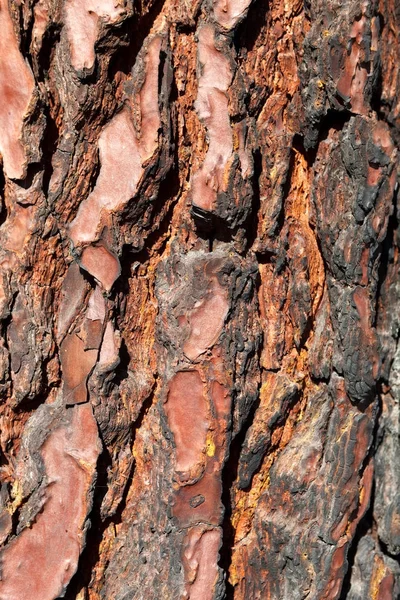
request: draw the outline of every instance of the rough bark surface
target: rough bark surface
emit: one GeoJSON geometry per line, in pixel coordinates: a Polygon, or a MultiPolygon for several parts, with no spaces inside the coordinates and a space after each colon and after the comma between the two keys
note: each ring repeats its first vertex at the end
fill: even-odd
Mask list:
{"type": "Polygon", "coordinates": [[[142,600],[395,599],[400,597],[400,460],[399,437],[400,359],[398,186],[400,130],[400,9],[395,0],[138,0],[0,0],[0,152],[2,169],[0,208],[0,463],[1,600],[142,600]]]}

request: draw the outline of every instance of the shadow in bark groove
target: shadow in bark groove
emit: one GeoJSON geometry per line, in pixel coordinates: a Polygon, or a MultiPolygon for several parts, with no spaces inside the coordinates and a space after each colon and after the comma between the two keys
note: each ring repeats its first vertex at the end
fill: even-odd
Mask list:
{"type": "Polygon", "coordinates": [[[236,49],[238,52],[243,48],[249,51],[253,50],[263,28],[266,24],[269,7],[269,2],[264,0],[262,1],[256,1],[251,3],[246,18],[239,25],[234,34],[234,42],[236,49]]]}
{"type": "MultiPolygon", "coordinates": [[[[136,249],[126,244],[120,258],[121,268],[121,275],[115,285],[116,292],[129,293],[128,280],[131,276],[132,264],[136,262],[143,264],[149,260],[155,247],[159,245],[157,252],[160,256],[169,238],[168,231],[170,227],[175,206],[180,197],[181,187],[178,165],[178,150],[176,124],[171,117],[170,130],[171,137],[170,146],[173,150],[170,168],[160,180],[158,191],[155,199],[147,202],[151,212],[147,217],[146,224],[141,223],[138,217],[135,213],[136,203],[130,201],[121,213],[120,219],[124,222],[132,222],[132,229],[137,225],[141,226],[141,231],[147,231],[140,242],[140,246],[136,249]]],[[[172,79],[169,103],[172,107],[177,97],[176,79],[172,79]]],[[[145,178],[145,182],[152,186],[151,176],[145,178]]],[[[145,193],[146,188],[138,190],[137,195],[145,193]]]]}
{"type": "Polygon", "coordinates": [[[348,110],[342,110],[328,109],[327,113],[323,116],[318,125],[318,137],[314,146],[306,149],[304,145],[304,139],[303,135],[297,134],[294,137],[294,142],[296,149],[304,155],[311,169],[313,167],[318,151],[320,143],[328,139],[329,135],[331,129],[338,131],[342,131],[345,126],[355,114],[348,110]]]}
{"type": "Polygon", "coordinates": [[[4,224],[7,218],[8,214],[8,212],[5,204],[4,201],[5,181],[4,172],[2,168],[0,168],[0,227],[4,224]]]}
{"type": "Polygon", "coordinates": [[[109,67],[109,77],[112,82],[119,71],[129,75],[134,65],[138,54],[143,47],[143,43],[151,31],[157,17],[161,12],[164,4],[164,0],[156,0],[145,15],[138,13],[123,22],[119,29],[119,32],[122,38],[124,37],[128,38],[126,45],[121,45],[111,59],[109,67]]]}
{"type": "Polygon", "coordinates": [[[32,36],[34,24],[35,20],[32,13],[25,13],[30,15],[29,22],[24,27],[24,17],[23,13],[24,6],[22,2],[19,8],[19,30],[21,34],[20,50],[23,56],[30,66],[33,72],[32,56],[31,58],[30,48],[32,40],[32,36]]]}
{"type": "Polygon", "coordinates": [[[390,558],[395,561],[400,565],[400,555],[398,554],[396,555],[391,553],[388,548],[387,544],[378,538],[379,548],[384,555],[390,558]]]}
{"type": "MultiPolygon", "coordinates": [[[[105,530],[109,523],[102,522],[100,515],[100,509],[102,501],[107,491],[107,469],[112,463],[110,455],[106,447],[103,442],[103,450],[98,460],[97,471],[97,480],[95,486],[92,511],[89,517],[90,522],[90,526],[88,530],[85,547],[79,559],[77,571],[68,584],[66,592],[62,597],[66,600],[75,600],[77,594],[81,588],[89,584],[93,569],[99,559],[100,555],[99,549],[103,536],[105,530]]],[[[99,435],[101,439],[101,433],[99,429],[99,435]]]]}
{"type": "Polygon", "coordinates": [[[264,451],[261,457],[260,463],[256,469],[251,474],[251,476],[246,486],[241,486],[241,491],[250,492],[252,488],[254,477],[262,471],[265,458],[269,455],[276,453],[277,455],[279,450],[281,441],[281,435],[275,443],[271,442],[276,431],[283,427],[289,418],[291,412],[298,403],[302,400],[304,391],[303,389],[299,389],[292,395],[288,403],[286,412],[282,412],[271,428],[269,433],[271,441],[269,446],[264,451]]]}
{"type": "Polygon", "coordinates": [[[37,64],[38,68],[37,73],[34,71],[38,81],[44,82],[50,67],[53,55],[55,51],[56,47],[60,40],[61,30],[62,28],[60,24],[51,23],[44,33],[42,40],[42,44],[38,55],[37,64]]]}
{"type": "Polygon", "coordinates": [[[46,126],[41,145],[42,150],[43,164],[44,169],[43,176],[43,193],[47,199],[51,177],[53,173],[52,159],[57,148],[59,137],[59,132],[55,120],[52,118],[50,110],[48,106],[46,106],[44,112],[46,119],[46,126]]]}
{"type": "MultiPolygon", "coordinates": [[[[174,209],[179,198],[180,184],[178,171],[175,163],[162,181],[156,199],[152,204],[151,216],[149,220],[152,222],[155,215],[161,215],[158,225],[150,230],[142,242],[141,247],[137,250],[126,245],[120,258],[121,268],[121,275],[115,285],[115,289],[116,293],[129,293],[128,279],[132,276],[132,265],[136,262],[144,264],[149,260],[155,247],[159,244],[162,248],[157,248],[157,253],[161,255],[163,249],[169,238],[168,232],[171,222],[174,209]]],[[[120,218],[124,219],[127,217],[123,216],[120,218]]]]}
{"type": "Polygon", "coordinates": [[[239,460],[242,447],[248,430],[252,423],[260,401],[258,396],[258,400],[253,407],[246,422],[240,431],[232,441],[230,445],[229,456],[224,466],[222,473],[222,502],[225,510],[222,525],[222,545],[220,551],[220,556],[219,565],[224,571],[226,579],[226,591],[225,600],[233,600],[234,596],[234,586],[228,581],[235,541],[235,529],[232,523],[232,501],[231,492],[238,475],[239,460]]]}
{"type": "Polygon", "coordinates": [[[359,542],[361,538],[370,532],[373,526],[373,500],[375,483],[374,482],[371,497],[370,507],[358,525],[355,536],[347,554],[347,558],[348,566],[346,574],[343,580],[342,588],[339,600],[346,600],[350,591],[351,585],[351,575],[359,542]]]}
{"type": "Polygon", "coordinates": [[[259,179],[262,173],[262,156],[260,151],[258,148],[254,153],[254,171],[252,179],[253,201],[253,205],[245,226],[247,233],[247,248],[251,249],[256,241],[258,232],[259,214],[261,203],[259,179]]]}
{"type": "Polygon", "coordinates": [[[125,341],[122,336],[121,343],[119,351],[119,357],[120,361],[117,367],[116,367],[113,379],[113,384],[118,388],[122,381],[128,377],[129,366],[130,362],[130,358],[127,346],[125,341]]]}
{"type": "MultiPolygon", "coordinates": [[[[224,507],[224,515],[222,523],[222,543],[220,553],[219,565],[223,570],[225,574],[226,591],[225,600],[233,600],[234,596],[234,588],[229,581],[229,573],[231,565],[235,539],[235,529],[232,523],[232,489],[238,476],[239,460],[242,447],[248,430],[254,420],[255,415],[260,403],[260,396],[261,382],[258,387],[258,395],[256,400],[250,410],[246,420],[241,429],[231,441],[227,460],[222,470],[221,480],[222,484],[222,495],[221,499],[224,507]]],[[[262,348],[261,343],[258,349],[258,359],[260,363],[262,348]]],[[[258,286],[260,285],[260,281],[258,281],[258,286]]]]}

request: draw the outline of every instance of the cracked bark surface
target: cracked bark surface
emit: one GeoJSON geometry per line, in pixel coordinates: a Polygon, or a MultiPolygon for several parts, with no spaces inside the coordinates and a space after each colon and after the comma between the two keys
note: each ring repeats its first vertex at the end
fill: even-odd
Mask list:
{"type": "Polygon", "coordinates": [[[400,12],[395,0],[347,1],[175,0],[0,0],[0,391],[0,600],[263,599],[390,600],[400,597],[399,404],[400,397],[399,230],[398,190],[400,129],[400,12]]]}

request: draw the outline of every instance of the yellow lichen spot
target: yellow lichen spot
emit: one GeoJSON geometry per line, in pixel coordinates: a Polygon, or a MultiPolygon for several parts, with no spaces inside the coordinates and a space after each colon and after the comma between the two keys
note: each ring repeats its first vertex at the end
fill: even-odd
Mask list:
{"type": "Polygon", "coordinates": [[[215,451],[216,449],[215,444],[211,436],[208,435],[207,437],[206,444],[206,452],[207,456],[212,457],[215,455],[215,451]]]}
{"type": "Polygon", "coordinates": [[[383,562],[379,557],[375,556],[373,573],[371,578],[370,591],[371,592],[370,597],[374,600],[378,600],[380,593],[380,585],[386,574],[386,568],[383,562]]]}
{"type": "Polygon", "coordinates": [[[232,133],[233,148],[236,153],[239,149],[239,138],[236,131],[234,130],[232,133]]]}
{"type": "Polygon", "coordinates": [[[231,567],[229,574],[229,583],[234,587],[237,585],[240,579],[237,569],[233,566],[234,567],[231,567]]]}
{"type": "Polygon", "coordinates": [[[273,182],[277,175],[277,168],[275,165],[270,171],[270,178],[273,182]]]}
{"type": "Polygon", "coordinates": [[[23,499],[22,487],[20,482],[17,480],[15,480],[12,485],[11,492],[11,497],[13,498],[13,502],[8,506],[8,510],[12,515],[16,510],[22,503],[23,499]]]}
{"type": "Polygon", "coordinates": [[[320,89],[323,89],[325,86],[325,82],[321,80],[319,80],[317,84],[320,89]]]}
{"type": "Polygon", "coordinates": [[[359,505],[362,505],[365,497],[365,487],[363,486],[359,494],[359,505]]]}
{"type": "Polygon", "coordinates": [[[263,383],[260,389],[260,399],[263,400],[267,397],[270,390],[270,386],[268,381],[263,383]]]}
{"type": "Polygon", "coordinates": [[[330,34],[329,30],[324,30],[322,35],[324,36],[322,37],[326,37],[325,38],[330,36],[330,34]]]}
{"type": "Polygon", "coordinates": [[[80,457],[77,461],[78,465],[82,468],[82,470],[90,474],[93,470],[93,464],[81,458],[80,457]]]}

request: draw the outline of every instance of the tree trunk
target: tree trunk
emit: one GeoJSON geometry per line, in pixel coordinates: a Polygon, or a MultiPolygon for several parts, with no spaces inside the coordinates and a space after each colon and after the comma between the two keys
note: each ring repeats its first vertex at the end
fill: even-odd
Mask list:
{"type": "Polygon", "coordinates": [[[385,599],[400,598],[400,528],[399,417],[400,373],[398,279],[400,237],[396,204],[400,135],[400,12],[395,0],[291,0],[140,0],[0,0],[0,151],[2,162],[0,229],[0,387],[1,492],[0,496],[1,600],[122,600],[385,599]]]}

